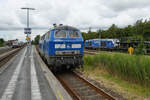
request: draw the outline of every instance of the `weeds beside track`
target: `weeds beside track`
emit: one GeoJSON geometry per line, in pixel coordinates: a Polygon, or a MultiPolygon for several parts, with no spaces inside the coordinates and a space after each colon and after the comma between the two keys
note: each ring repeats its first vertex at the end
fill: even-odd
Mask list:
{"type": "Polygon", "coordinates": [[[103,66],[105,70],[106,70],[111,74],[115,76],[121,77],[121,78],[129,81],[134,83],[138,83],[145,86],[146,87],[150,87],[149,83],[150,81],[150,57],[148,56],[142,56],[132,55],[120,53],[100,53],[100,54],[92,56],[85,56],[84,58],[84,62],[85,66],[91,66],[91,68],[97,66],[101,67],[101,65],[103,66]]]}

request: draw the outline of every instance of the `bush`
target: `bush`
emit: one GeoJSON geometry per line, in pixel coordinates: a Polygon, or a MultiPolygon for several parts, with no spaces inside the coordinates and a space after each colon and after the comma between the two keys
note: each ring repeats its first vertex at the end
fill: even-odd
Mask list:
{"type": "Polygon", "coordinates": [[[2,38],[0,38],[0,47],[4,46],[4,39],[2,38]]]}
{"type": "Polygon", "coordinates": [[[142,55],[146,54],[146,48],[144,44],[145,43],[140,43],[137,48],[135,48],[134,54],[138,55],[142,55]]]}

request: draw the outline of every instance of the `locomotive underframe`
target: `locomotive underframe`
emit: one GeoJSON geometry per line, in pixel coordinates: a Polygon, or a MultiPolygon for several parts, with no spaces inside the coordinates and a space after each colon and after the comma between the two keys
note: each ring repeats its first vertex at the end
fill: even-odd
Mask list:
{"type": "Polygon", "coordinates": [[[57,70],[57,69],[61,69],[61,67],[66,66],[64,67],[70,66],[71,70],[73,68],[79,67],[83,67],[83,56],[81,55],[57,55],[55,56],[49,56],[45,57],[47,58],[47,61],[48,65],[52,66],[52,69],[57,70]]]}

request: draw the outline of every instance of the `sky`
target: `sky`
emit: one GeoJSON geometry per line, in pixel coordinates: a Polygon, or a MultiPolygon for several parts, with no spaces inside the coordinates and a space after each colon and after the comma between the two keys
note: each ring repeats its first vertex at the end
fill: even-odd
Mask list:
{"type": "Polygon", "coordinates": [[[105,29],[109,28],[112,24],[116,24],[119,27],[124,27],[128,25],[133,25],[137,20],[142,19],[149,19],[150,17],[150,0],[98,0],[0,0],[0,13],[1,11],[0,18],[0,38],[4,38],[6,40],[18,39],[21,41],[25,41],[26,36],[23,29],[26,27],[26,11],[19,8],[26,7],[31,7],[36,9],[37,10],[30,11],[30,27],[32,28],[32,32],[31,36],[32,40],[36,35],[41,35],[45,33],[51,26],[52,28],[53,23],[66,25],[70,25],[80,29],[82,31],[87,31],[90,26],[93,30],[101,29],[105,29]]]}

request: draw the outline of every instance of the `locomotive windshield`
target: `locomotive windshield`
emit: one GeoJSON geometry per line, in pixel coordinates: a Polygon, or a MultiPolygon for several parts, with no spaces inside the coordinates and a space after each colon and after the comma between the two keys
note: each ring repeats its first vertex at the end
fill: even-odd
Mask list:
{"type": "Polygon", "coordinates": [[[58,38],[66,38],[66,31],[64,30],[59,30],[55,32],[55,37],[58,38]]]}
{"type": "Polygon", "coordinates": [[[69,34],[70,38],[79,38],[80,36],[78,32],[76,31],[70,31],[69,34]]]}

